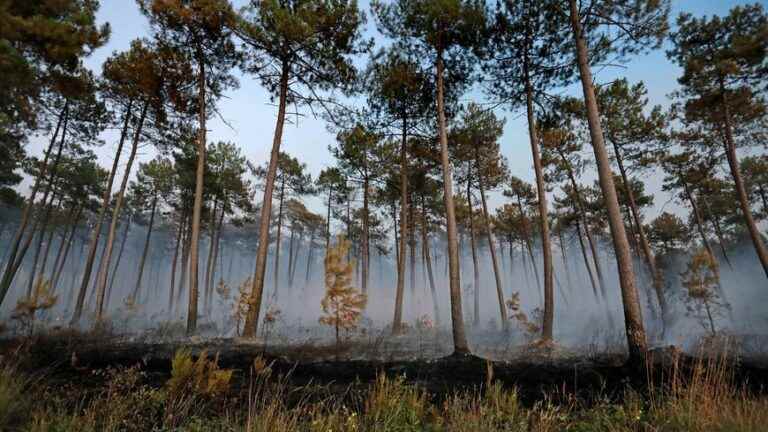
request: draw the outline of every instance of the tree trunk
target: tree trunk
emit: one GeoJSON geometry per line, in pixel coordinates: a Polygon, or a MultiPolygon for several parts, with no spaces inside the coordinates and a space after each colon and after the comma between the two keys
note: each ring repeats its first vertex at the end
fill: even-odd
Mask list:
{"type": "Polygon", "coordinates": [[[554,282],[551,244],[549,231],[547,198],[542,165],[533,108],[533,90],[531,86],[528,68],[527,50],[524,62],[524,72],[525,78],[527,115],[531,147],[535,171],[540,218],[540,232],[542,245],[544,272],[544,310],[542,334],[543,341],[547,342],[552,340],[553,336],[554,308],[554,282]]]}
{"type": "Polygon", "coordinates": [[[618,274],[621,290],[630,362],[640,365],[644,361],[647,345],[646,338],[635,280],[633,265],[628,242],[622,219],[607,152],[605,147],[589,62],[586,41],[582,32],[577,0],[569,0],[571,25],[576,46],[578,64],[587,112],[587,116],[593,148],[597,164],[600,185],[605,199],[618,267],[618,274]]]}
{"type": "MultiPolygon", "coordinates": [[[[408,171],[407,148],[407,117],[404,112],[402,119],[403,123],[402,136],[400,148],[400,231],[399,241],[396,248],[397,262],[397,282],[396,289],[395,308],[392,329],[392,333],[396,335],[402,333],[402,314],[405,283],[406,261],[406,241],[409,229],[408,222],[408,171]]],[[[397,223],[395,229],[395,235],[397,241],[397,223]]]]}
{"type": "Polygon", "coordinates": [[[71,230],[60,262],[57,263],[54,268],[54,272],[52,276],[51,293],[54,294],[58,285],[58,283],[68,258],[77,229],[78,223],[82,214],[83,208],[79,206],[73,219],[71,230]]]}
{"type": "Polygon", "coordinates": [[[131,170],[137,151],[145,118],[149,107],[149,102],[145,100],[141,113],[134,135],[132,145],[123,177],[116,201],[112,216],[112,220],[109,231],[105,253],[107,265],[103,266],[103,270],[99,275],[97,289],[96,321],[95,325],[100,325],[103,317],[104,305],[109,269],[117,227],[131,170]]]}
{"type": "Polygon", "coordinates": [[[111,295],[113,293],[113,289],[119,267],[121,262],[125,247],[126,241],[128,237],[131,225],[131,220],[129,216],[125,223],[125,230],[124,230],[120,246],[118,250],[118,254],[116,258],[116,261],[111,274],[111,278],[107,290],[105,302],[107,308],[109,307],[111,295]]]}
{"type": "Polygon", "coordinates": [[[473,277],[474,275],[473,292],[474,307],[473,312],[473,326],[478,327],[480,324],[480,285],[479,262],[477,254],[477,250],[474,223],[474,213],[471,192],[471,162],[468,168],[466,197],[469,211],[468,213],[469,227],[471,253],[473,262],[473,277]]]}
{"type": "Polygon", "coordinates": [[[179,251],[182,238],[182,234],[185,229],[185,225],[186,217],[182,215],[178,226],[173,258],[171,266],[171,274],[169,296],[169,300],[168,309],[169,315],[172,313],[175,287],[177,262],[179,257],[179,251]]]}
{"type": "MultiPolygon", "coordinates": [[[[368,295],[368,285],[370,261],[369,236],[369,180],[367,172],[363,180],[363,197],[362,234],[362,281],[361,285],[363,294],[368,295]]],[[[366,165],[365,169],[367,170],[367,160],[365,160],[366,165]]]]}
{"type": "Polygon", "coordinates": [[[590,265],[589,258],[588,258],[579,220],[577,218],[575,221],[578,238],[585,266],[586,267],[593,291],[593,294],[596,300],[599,302],[601,298],[599,293],[595,276],[590,265]]]}
{"type": "Polygon", "coordinates": [[[244,326],[243,337],[252,338],[256,336],[262,297],[267,255],[269,240],[269,230],[274,184],[278,165],[280,145],[282,138],[285,116],[289,74],[289,65],[283,62],[280,79],[278,115],[277,119],[267,175],[261,213],[259,231],[259,242],[254,273],[252,283],[252,291],[250,297],[249,307],[244,326]]]}
{"type": "MultiPolygon", "coordinates": [[[[539,295],[540,300],[542,300],[542,286],[539,274],[538,267],[534,254],[532,240],[533,235],[530,222],[519,194],[518,193],[517,199],[523,225],[524,237],[523,241],[528,253],[531,262],[531,266],[533,270],[537,285],[537,292],[539,295]]],[[[525,256],[523,252],[523,265],[525,270],[525,256]]]]}
{"type": "Polygon", "coordinates": [[[423,194],[421,198],[422,210],[422,227],[421,231],[422,237],[422,250],[426,267],[433,305],[433,313],[436,326],[439,327],[441,322],[439,310],[439,304],[435,286],[429,242],[428,224],[427,211],[423,194]]]}
{"type": "Polygon", "coordinates": [[[333,190],[329,187],[328,201],[327,208],[326,229],[325,244],[326,252],[330,247],[330,242],[331,234],[330,230],[331,216],[331,210],[333,194],[333,190]]]}
{"type": "MultiPolygon", "coordinates": [[[[47,231],[51,213],[53,208],[53,203],[58,196],[54,193],[51,197],[50,201],[45,205],[44,213],[38,223],[39,227],[39,232],[38,241],[35,248],[35,251],[30,270],[30,275],[28,280],[28,284],[26,292],[27,298],[31,298],[33,291],[34,285],[38,277],[37,265],[41,254],[45,236],[47,231]]],[[[44,271],[40,271],[40,276],[42,277],[44,271]]],[[[19,256],[23,258],[23,254],[19,256]]],[[[34,234],[34,231],[30,234],[34,234]]]]}
{"type": "Polygon", "coordinates": [[[279,269],[280,253],[282,237],[283,213],[285,179],[282,179],[279,197],[277,228],[275,251],[274,276],[274,285],[273,297],[276,302],[278,297],[279,287],[279,269]]]}
{"type": "Polygon", "coordinates": [[[224,215],[226,214],[225,207],[222,205],[216,230],[216,235],[214,241],[214,248],[211,269],[209,277],[206,281],[206,290],[207,300],[206,302],[208,306],[207,312],[210,316],[212,305],[212,300],[215,283],[216,269],[216,264],[220,259],[220,243],[223,227],[224,215]]]}
{"type": "Polygon", "coordinates": [[[314,248],[315,232],[315,228],[313,228],[310,233],[309,240],[309,249],[307,255],[306,272],[305,279],[305,283],[304,287],[306,288],[309,283],[312,265],[313,256],[314,248]]]}
{"type": "Polygon", "coordinates": [[[197,61],[199,69],[198,76],[199,134],[197,146],[197,157],[195,191],[191,225],[192,233],[190,244],[190,266],[189,271],[190,283],[188,301],[189,299],[186,334],[190,336],[196,332],[198,313],[199,281],[199,250],[200,232],[203,202],[204,180],[207,141],[206,136],[206,74],[204,56],[202,50],[198,44],[197,61]]]}
{"type": "Polygon", "coordinates": [[[437,53],[436,68],[437,102],[438,129],[441,152],[441,160],[443,175],[444,198],[446,209],[449,269],[450,275],[449,279],[450,287],[452,332],[455,354],[466,354],[470,352],[465,333],[462,309],[460,277],[459,270],[459,260],[457,238],[457,228],[454,201],[451,167],[449,156],[446,123],[444,110],[443,53],[440,48],[437,53]]]}
{"type": "Polygon", "coordinates": [[[49,158],[57,140],[64,118],[68,116],[68,103],[62,110],[58,117],[57,124],[53,135],[46,150],[40,171],[36,177],[32,187],[30,195],[22,211],[18,228],[10,246],[10,252],[6,259],[6,266],[0,284],[0,305],[4,300],[23,257],[17,258],[20,246],[30,219],[37,193],[43,180],[47,174],[49,158]],[[19,261],[18,265],[15,263],[19,261]]]}
{"type": "MultiPolygon", "coordinates": [[[[578,219],[581,219],[582,228],[589,244],[597,278],[598,286],[603,297],[606,296],[605,284],[595,242],[590,230],[583,199],[571,165],[565,156],[562,150],[557,150],[566,168],[568,177],[574,194],[574,209],[578,215],[576,223],[579,224],[578,219]]],[[[588,264],[587,268],[590,272],[590,278],[594,279],[588,264]]],[[[583,249],[583,240],[580,236],[580,240],[583,249]]]]}
{"type": "Polygon", "coordinates": [[[75,325],[79,322],[82,312],[88,286],[90,282],[91,275],[101,233],[103,222],[110,204],[111,191],[116,174],[121,153],[127,134],[132,112],[133,100],[130,100],[125,115],[124,122],[112,166],[102,198],[102,203],[96,223],[93,228],[87,257],[73,315],[70,324],[75,325]]]}
{"type": "Polygon", "coordinates": [[[210,220],[208,254],[206,260],[206,266],[204,275],[203,288],[204,313],[207,313],[210,309],[209,283],[213,264],[213,257],[215,246],[215,240],[217,224],[218,203],[215,199],[214,201],[210,220]]]}
{"type": "MultiPolygon", "coordinates": [[[[485,194],[483,175],[479,171],[478,177],[481,200],[483,212],[484,222],[488,244],[492,262],[496,285],[500,311],[500,317],[504,331],[508,329],[508,319],[501,278],[495,246],[495,240],[492,231],[490,218],[488,212],[487,204],[485,194]]],[[[476,147],[476,160],[479,164],[478,156],[476,147]]]]}
{"type": "Polygon", "coordinates": [[[736,152],[736,145],[732,133],[732,122],[729,104],[726,95],[726,90],[723,82],[721,78],[720,84],[720,88],[722,95],[722,104],[724,116],[724,121],[726,153],[730,169],[734,182],[740,207],[757,255],[767,277],[768,277],[768,249],[765,244],[753,218],[746,190],[743,181],[736,152]]]}
{"type": "Polygon", "coordinates": [[[667,305],[663,290],[663,277],[657,268],[654,255],[652,251],[643,226],[639,211],[627,173],[623,163],[622,155],[619,147],[615,139],[612,142],[618,167],[627,192],[628,203],[635,226],[637,232],[639,237],[641,250],[652,279],[656,295],[661,309],[662,319],[664,324],[667,320],[667,305]]]}
{"type": "Polygon", "coordinates": [[[157,194],[154,195],[152,203],[149,223],[142,253],[138,270],[138,274],[136,283],[132,297],[135,302],[138,302],[142,278],[149,249],[156,211],[158,196],[157,194]]]}

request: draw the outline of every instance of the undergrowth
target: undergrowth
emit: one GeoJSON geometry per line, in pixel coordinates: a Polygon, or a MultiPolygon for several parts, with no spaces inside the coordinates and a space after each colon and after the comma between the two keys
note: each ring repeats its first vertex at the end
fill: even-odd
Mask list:
{"type": "Polygon", "coordinates": [[[288,377],[275,374],[264,358],[255,359],[244,380],[246,388],[233,388],[231,381],[233,370],[220,369],[215,358],[204,353],[194,358],[188,351],[179,351],[173,359],[171,377],[161,386],[153,385],[139,366],[90,371],[91,378],[101,383],[94,388],[54,385],[44,376],[33,376],[8,363],[0,367],[0,431],[217,431],[280,432],[305,431],[313,432],[400,431],[574,431],[578,432],[599,431],[764,431],[768,421],[768,399],[750,393],[735,382],[727,362],[721,357],[702,360],[690,367],[672,368],[643,394],[628,389],[620,399],[596,396],[587,403],[575,398],[544,396],[532,406],[523,404],[516,390],[494,382],[485,383],[472,390],[458,391],[437,401],[424,388],[406,381],[405,377],[381,375],[364,390],[339,392],[317,385],[298,387],[290,383],[288,377]]]}

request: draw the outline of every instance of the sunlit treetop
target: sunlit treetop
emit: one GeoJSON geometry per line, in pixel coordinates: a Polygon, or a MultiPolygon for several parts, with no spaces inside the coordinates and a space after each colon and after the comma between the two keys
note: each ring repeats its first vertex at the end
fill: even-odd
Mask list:
{"type": "Polygon", "coordinates": [[[236,28],[237,34],[246,43],[247,70],[259,77],[263,84],[273,96],[278,95],[282,73],[286,73],[290,81],[288,99],[294,102],[311,103],[319,99],[318,90],[329,90],[348,87],[356,77],[356,70],[350,57],[368,50],[369,42],[362,40],[361,31],[366,17],[358,8],[356,1],[342,0],[252,0],[240,13],[236,28]]]}

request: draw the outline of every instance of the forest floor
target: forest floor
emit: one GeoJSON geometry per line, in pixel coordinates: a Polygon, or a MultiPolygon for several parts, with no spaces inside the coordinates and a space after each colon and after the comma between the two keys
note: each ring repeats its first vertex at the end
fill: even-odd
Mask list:
{"type": "MultiPolygon", "coordinates": [[[[620,354],[575,355],[549,348],[531,348],[510,361],[491,361],[475,356],[450,356],[416,360],[377,360],[351,359],[351,353],[361,346],[276,346],[265,350],[264,345],[232,340],[146,341],[61,331],[33,337],[0,340],[0,430],[60,431],[147,430],[234,431],[415,431],[430,430],[489,431],[765,431],[768,426],[768,368],[721,354],[691,357],[673,348],[652,350],[644,367],[628,367],[620,354]]],[[[399,343],[414,343],[406,338],[399,343]]]]}

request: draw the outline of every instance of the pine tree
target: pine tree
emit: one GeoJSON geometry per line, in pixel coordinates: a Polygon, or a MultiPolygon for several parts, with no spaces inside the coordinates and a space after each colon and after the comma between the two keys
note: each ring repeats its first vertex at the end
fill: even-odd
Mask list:
{"type": "Polygon", "coordinates": [[[667,20],[670,6],[668,0],[597,0],[580,6],[578,0],[569,0],[569,15],[580,78],[586,106],[591,140],[597,165],[600,184],[609,216],[609,224],[617,260],[630,362],[639,365],[644,359],[647,343],[639,302],[632,260],[626,233],[622,220],[608,155],[606,149],[590,64],[613,54],[623,57],[659,46],[668,27],[667,20]]]}
{"type": "Polygon", "coordinates": [[[288,103],[327,106],[329,99],[318,96],[320,92],[346,86],[353,81],[356,72],[348,56],[358,53],[367,47],[360,44],[360,28],[364,18],[358,9],[355,1],[330,2],[313,0],[265,1],[251,0],[238,21],[237,32],[249,50],[247,54],[249,61],[248,70],[255,74],[278,101],[278,111],[269,164],[267,170],[259,226],[259,242],[254,273],[250,307],[244,329],[244,337],[255,337],[258,324],[263,292],[268,246],[268,240],[273,195],[280,156],[280,148],[288,103]]]}
{"type": "Polygon", "coordinates": [[[372,6],[382,32],[395,40],[399,47],[409,46],[434,70],[437,129],[440,145],[440,157],[443,173],[443,186],[446,211],[451,312],[454,349],[455,354],[469,354],[469,346],[465,334],[462,309],[457,229],[453,185],[449,155],[445,97],[447,87],[455,94],[460,94],[462,89],[468,82],[473,69],[472,49],[478,47],[483,38],[486,16],[483,3],[475,0],[439,0],[417,1],[399,0],[390,4],[374,2],[372,6]]]}
{"type": "Polygon", "coordinates": [[[689,14],[682,14],[677,21],[677,29],[672,35],[673,46],[667,56],[683,68],[683,75],[678,80],[681,86],[676,96],[684,103],[684,118],[687,124],[699,125],[712,135],[714,140],[721,140],[743,217],[757,255],[768,278],[768,250],[756,225],[740,168],[737,153],[737,147],[751,144],[751,137],[739,134],[751,124],[765,122],[766,114],[765,102],[762,97],[768,89],[765,78],[768,67],[768,16],[760,4],[733,8],[727,17],[695,18],[689,14]]]}
{"type": "Polygon", "coordinates": [[[318,320],[323,324],[334,327],[337,347],[339,347],[341,342],[340,330],[350,331],[356,327],[361,317],[367,301],[366,295],[360,293],[352,286],[353,268],[354,264],[346,259],[351,243],[343,237],[339,235],[336,245],[327,250],[325,260],[325,279],[326,293],[321,302],[321,306],[325,315],[318,320]]]}

